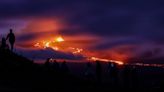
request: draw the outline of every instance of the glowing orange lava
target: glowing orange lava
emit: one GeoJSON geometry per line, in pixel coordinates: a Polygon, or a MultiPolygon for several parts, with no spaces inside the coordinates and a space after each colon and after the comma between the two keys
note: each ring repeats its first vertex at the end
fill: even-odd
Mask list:
{"type": "Polygon", "coordinates": [[[60,36],[56,38],[55,41],[56,42],[61,42],[66,41],[60,36]]]}
{"type": "Polygon", "coordinates": [[[44,48],[46,48],[50,47],[50,42],[44,42],[45,46],[44,44],[44,48]]]}
{"type": "Polygon", "coordinates": [[[110,62],[117,63],[118,65],[122,65],[125,64],[121,61],[114,60],[104,59],[99,58],[95,57],[91,57],[90,59],[89,57],[89,60],[98,61],[110,62]]]}
{"type": "Polygon", "coordinates": [[[97,61],[111,62],[119,64],[117,65],[121,65],[125,64],[121,61],[106,59],[104,59],[95,57],[91,57],[86,53],[83,52],[85,51],[81,48],[72,47],[71,45],[71,47],[67,44],[69,43],[66,43],[64,38],[61,36],[59,36],[57,37],[52,40],[38,42],[33,46],[35,47],[44,49],[49,48],[51,48],[56,51],[67,52],[71,52],[73,54],[80,54],[88,58],[88,60],[95,61],[99,60],[97,61]]]}
{"type": "Polygon", "coordinates": [[[54,39],[56,40],[51,40],[39,42],[38,41],[35,45],[34,43],[34,47],[41,48],[45,48],[43,49],[50,48],[51,48],[57,51],[67,52],[71,52],[73,54],[79,54],[84,50],[80,48],[71,47],[67,46],[67,45],[64,41],[66,40],[61,36],[59,36],[54,39]]]}

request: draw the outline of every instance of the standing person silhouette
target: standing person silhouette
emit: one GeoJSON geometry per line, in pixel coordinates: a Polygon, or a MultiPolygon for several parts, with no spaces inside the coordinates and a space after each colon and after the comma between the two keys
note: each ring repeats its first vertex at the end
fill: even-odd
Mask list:
{"type": "Polygon", "coordinates": [[[14,47],[15,40],[15,36],[12,29],[10,29],[10,32],[7,36],[6,40],[10,39],[9,40],[10,46],[11,47],[11,51],[13,51],[14,47]]]}
{"type": "Polygon", "coordinates": [[[88,62],[85,70],[85,75],[87,79],[87,80],[91,81],[93,77],[93,75],[92,66],[90,62],[88,62]]]}
{"type": "Polygon", "coordinates": [[[101,82],[102,72],[102,67],[100,61],[96,61],[96,77],[98,82],[101,82]]]}
{"type": "Polygon", "coordinates": [[[66,74],[70,73],[69,72],[69,67],[67,65],[66,61],[63,61],[61,65],[61,71],[66,74]]]}

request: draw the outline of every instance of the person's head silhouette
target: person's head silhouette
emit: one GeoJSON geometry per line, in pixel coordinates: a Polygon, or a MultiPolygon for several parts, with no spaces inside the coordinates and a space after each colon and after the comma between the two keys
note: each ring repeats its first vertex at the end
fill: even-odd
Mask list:
{"type": "Polygon", "coordinates": [[[87,67],[91,67],[91,63],[89,61],[87,64],[87,67]]]}
{"type": "Polygon", "coordinates": [[[14,32],[12,31],[14,30],[10,29],[10,33],[14,32]]]}

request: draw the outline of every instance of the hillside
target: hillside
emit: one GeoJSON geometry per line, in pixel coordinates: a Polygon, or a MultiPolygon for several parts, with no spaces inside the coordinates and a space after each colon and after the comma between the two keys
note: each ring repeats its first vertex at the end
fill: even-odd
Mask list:
{"type": "MultiPolygon", "coordinates": [[[[68,91],[66,90],[73,91],[87,91],[88,89],[92,90],[96,88],[97,90],[97,85],[92,83],[88,83],[88,82],[82,79],[76,77],[71,74],[67,74],[60,71],[54,71],[43,65],[39,65],[35,64],[31,61],[26,58],[11,52],[7,50],[0,50],[0,74],[1,72],[0,79],[0,91],[41,91],[47,91],[68,91]],[[90,85],[93,84],[92,86],[90,85]]],[[[99,90],[99,87],[98,88],[99,90]]]]}
{"type": "MultiPolygon", "coordinates": [[[[155,91],[161,89],[163,86],[163,84],[155,85],[154,84],[146,85],[150,82],[155,79],[160,78],[161,82],[164,81],[162,76],[164,76],[163,74],[159,74],[159,76],[154,75],[150,76],[149,75],[142,74],[142,79],[138,80],[143,82],[141,85],[143,86],[136,86],[132,88],[127,87],[127,85],[116,85],[118,84],[111,85],[110,83],[106,82],[101,83],[97,81],[93,80],[89,81],[83,78],[80,78],[70,73],[65,73],[61,71],[60,70],[56,71],[45,64],[46,65],[41,65],[33,63],[33,61],[29,60],[26,58],[16,54],[8,50],[4,50],[0,49],[0,91],[42,91],[49,92],[56,91],[62,91],[81,92],[88,91],[105,92],[103,91],[108,92],[112,90],[116,91],[120,91],[125,90],[132,91],[137,90],[135,91],[147,90],[145,91],[153,90],[155,91]],[[145,82],[141,81],[145,79],[145,82]]],[[[142,70],[149,69],[147,68],[143,68],[142,70]]],[[[150,70],[153,68],[149,68],[150,70]]]]}

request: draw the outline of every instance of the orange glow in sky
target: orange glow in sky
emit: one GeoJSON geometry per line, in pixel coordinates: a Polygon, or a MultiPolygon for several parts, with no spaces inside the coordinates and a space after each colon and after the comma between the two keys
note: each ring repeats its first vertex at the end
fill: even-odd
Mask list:
{"type": "Polygon", "coordinates": [[[98,52],[93,50],[88,50],[88,47],[93,46],[102,39],[94,35],[74,35],[73,37],[71,36],[64,35],[60,35],[59,29],[64,28],[66,27],[58,20],[52,21],[54,20],[45,19],[39,20],[41,19],[37,20],[31,21],[27,27],[27,28],[24,29],[25,34],[27,34],[28,32],[35,33],[39,34],[35,36],[37,37],[36,39],[32,41],[33,46],[36,48],[44,49],[49,48],[54,49],[52,50],[75,54],[79,54],[84,56],[85,57],[89,58],[94,61],[97,60],[107,62],[115,62],[121,65],[124,63],[120,61],[124,61],[123,56],[119,55],[116,53],[110,51],[106,51],[107,54],[100,54],[105,52],[103,51],[97,51],[100,53],[96,53],[98,52]],[[119,61],[111,61],[113,60],[121,60],[119,61]],[[112,53],[107,53],[110,52],[112,53]],[[111,55],[113,56],[108,56],[111,55]],[[40,34],[41,33],[43,34],[40,34]],[[98,57],[100,58],[97,58],[98,57]]]}

